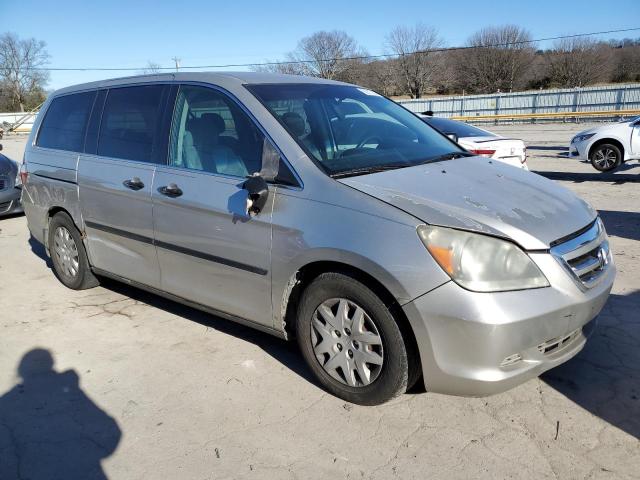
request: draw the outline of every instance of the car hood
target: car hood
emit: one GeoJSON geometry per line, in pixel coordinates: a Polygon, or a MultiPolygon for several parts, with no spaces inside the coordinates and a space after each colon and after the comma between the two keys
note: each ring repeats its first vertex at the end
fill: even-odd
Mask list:
{"type": "Polygon", "coordinates": [[[620,133],[624,131],[624,127],[630,127],[632,122],[628,121],[623,121],[625,122],[620,122],[605,124],[593,127],[579,132],[574,135],[574,137],[587,134],[594,133],[599,133],[616,132],[620,133]]]}
{"type": "Polygon", "coordinates": [[[481,157],[468,157],[459,159],[365,175],[340,179],[342,183],[381,200],[398,208],[429,224],[480,232],[511,239],[527,250],[548,249],[553,241],[569,235],[591,223],[597,216],[596,211],[587,203],[563,187],[541,176],[481,157]]]}

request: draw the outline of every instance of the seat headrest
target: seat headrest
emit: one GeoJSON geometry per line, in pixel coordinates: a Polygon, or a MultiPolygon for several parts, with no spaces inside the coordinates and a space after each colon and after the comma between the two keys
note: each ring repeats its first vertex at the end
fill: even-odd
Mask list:
{"type": "Polygon", "coordinates": [[[223,119],[219,114],[213,113],[206,113],[201,115],[200,120],[205,128],[211,133],[218,135],[225,131],[226,127],[225,123],[223,119]]]}
{"type": "Polygon", "coordinates": [[[281,115],[282,121],[291,132],[293,134],[298,137],[304,135],[306,131],[305,122],[301,115],[294,112],[287,112],[281,115]]]}

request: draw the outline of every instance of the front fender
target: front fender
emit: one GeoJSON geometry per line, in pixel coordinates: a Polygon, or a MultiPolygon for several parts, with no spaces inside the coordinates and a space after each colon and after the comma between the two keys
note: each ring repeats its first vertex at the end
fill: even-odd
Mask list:
{"type": "MultiPolygon", "coordinates": [[[[295,282],[296,273],[307,265],[317,262],[334,262],[350,266],[371,276],[384,286],[400,305],[404,304],[448,281],[449,277],[435,262],[424,246],[415,229],[420,222],[407,215],[407,222],[403,223],[376,215],[322,202],[317,202],[288,195],[278,195],[275,201],[273,215],[272,260],[272,297],[274,328],[282,329],[287,300],[295,282]]],[[[392,207],[382,204],[384,209],[392,207]]]]}

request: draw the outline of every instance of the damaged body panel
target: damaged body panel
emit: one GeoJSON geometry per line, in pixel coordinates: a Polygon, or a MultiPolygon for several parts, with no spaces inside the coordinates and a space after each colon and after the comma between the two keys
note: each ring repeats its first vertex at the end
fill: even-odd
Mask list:
{"type": "Polygon", "coordinates": [[[475,231],[513,240],[527,250],[548,249],[553,241],[564,237],[592,223],[597,214],[588,204],[565,188],[540,176],[477,157],[470,157],[440,163],[344,179],[341,182],[397,207],[430,224],[475,231]]]}

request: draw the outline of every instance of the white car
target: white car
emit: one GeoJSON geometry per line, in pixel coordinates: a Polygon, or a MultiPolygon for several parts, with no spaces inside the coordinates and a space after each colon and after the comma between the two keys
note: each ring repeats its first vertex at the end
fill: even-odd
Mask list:
{"type": "Polygon", "coordinates": [[[610,171],[620,166],[623,162],[635,159],[640,159],[640,117],[635,117],[629,120],[600,126],[580,132],[571,139],[568,156],[591,162],[594,168],[600,171],[610,171]]]}
{"type": "Polygon", "coordinates": [[[526,159],[526,147],[523,140],[506,138],[488,131],[466,123],[445,118],[419,114],[420,118],[428,124],[451,138],[464,148],[474,154],[492,158],[516,167],[528,170],[526,159]]]}

